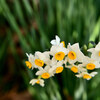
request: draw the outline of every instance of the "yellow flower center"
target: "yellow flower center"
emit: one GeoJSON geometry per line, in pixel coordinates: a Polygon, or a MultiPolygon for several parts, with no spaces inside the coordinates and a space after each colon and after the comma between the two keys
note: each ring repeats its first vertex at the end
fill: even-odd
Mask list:
{"type": "Polygon", "coordinates": [[[87,69],[89,70],[93,70],[95,67],[95,65],[91,63],[88,63],[86,66],[87,69]]]}
{"type": "Polygon", "coordinates": [[[40,67],[41,67],[45,64],[44,63],[43,61],[39,59],[35,59],[35,64],[40,67]]]}
{"type": "Polygon", "coordinates": [[[93,77],[89,76],[91,75],[85,74],[83,76],[84,79],[91,79],[93,77]]]}
{"type": "Polygon", "coordinates": [[[39,84],[40,82],[38,79],[36,83],[39,84]]]}
{"type": "Polygon", "coordinates": [[[74,65],[71,69],[71,72],[72,70],[75,74],[76,73],[78,72],[78,68],[75,66],[74,65]]]}
{"type": "Polygon", "coordinates": [[[26,65],[29,69],[33,66],[32,65],[29,61],[25,61],[26,65]]]}
{"type": "Polygon", "coordinates": [[[41,76],[42,78],[47,79],[51,76],[50,75],[49,73],[43,73],[41,76]]]}
{"type": "Polygon", "coordinates": [[[99,52],[99,57],[100,55],[100,50],[99,52]]]}
{"type": "Polygon", "coordinates": [[[74,51],[70,51],[68,54],[68,57],[72,60],[76,59],[76,53],[74,51]]]}
{"type": "Polygon", "coordinates": [[[61,66],[56,68],[56,73],[61,73],[63,71],[63,67],[61,66]]]}
{"type": "Polygon", "coordinates": [[[59,52],[55,54],[55,59],[61,61],[59,60],[63,60],[65,56],[65,53],[63,52],[59,52]]]}
{"type": "Polygon", "coordinates": [[[64,41],[60,42],[63,43],[63,47],[65,47],[65,42],[64,41]]]}

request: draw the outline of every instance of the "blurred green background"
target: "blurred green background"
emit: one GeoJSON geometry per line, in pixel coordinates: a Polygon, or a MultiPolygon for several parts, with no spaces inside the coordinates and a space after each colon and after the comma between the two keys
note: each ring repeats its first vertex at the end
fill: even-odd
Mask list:
{"type": "Polygon", "coordinates": [[[56,76],[45,81],[45,85],[44,89],[43,87],[37,85],[33,86],[29,85],[29,81],[33,78],[35,78],[35,71],[30,70],[25,66],[25,62],[27,59],[25,53],[33,53],[33,55],[35,51],[41,51],[49,50],[51,45],[50,46],[50,41],[55,38],[55,35],[58,35],[61,39],[62,40],[66,41],[66,45],[67,45],[69,41],[71,44],[78,42],[79,42],[81,47],[83,47],[83,50],[86,55],[85,51],[88,47],[89,41],[93,41],[96,43],[98,43],[100,39],[100,0],[0,0],[0,100],[100,100],[100,70],[98,70],[99,74],[97,75],[89,81],[84,80],[76,78],[74,73],[69,70],[70,69],[66,69],[60,74],[56,75],[56,76]],[[86,44],[87,48],[83,45],[86,44]]]}

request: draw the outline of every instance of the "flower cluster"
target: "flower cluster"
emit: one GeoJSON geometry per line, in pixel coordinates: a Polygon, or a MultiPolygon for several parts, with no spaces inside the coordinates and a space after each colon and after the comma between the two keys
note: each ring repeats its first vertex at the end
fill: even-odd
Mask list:
{"type": "Polygon", "coordinates": [[[46,51],[42,53],[42,52],[37,51],[34,55],[30,54],[26,54],[28,58],[28,61],[25,62],[28,68],[33,70],[35,67],[37,70],[37,72],[35,74],[39,77],[36,79],[32,79],[29,83],[33,85],[36,84],[36,83],[42,85],[40,86],[44,86],[44,80],[42,79],[47,79],[55,75],[56,74],[61,73],[63,71],[64,67],[67,68],[69,68],[72,72],[76,73],[75,77],[76,76],[80,78],[86,79],[88,80],[95,76],[98,73],[94,71],[91,70],[97,69],[95,68],[100,68],[100,42],[97,44],[95,48],[92,48],[86,51],[91,52],[91,57],[85,56],[81,51],[79,45],[79,43],[76,43],[72,45],[69,43],[66,49],[65,44],[65,42],[63,41],[61,42],[59,37],[57,36],[56,35],[55,39],[50,42],[52,45],[50,51],[46,51]],[[91,71],[89,71],[90,69],[91,71]],[[89,73],[90,72],[92,73],[89,73]]]}

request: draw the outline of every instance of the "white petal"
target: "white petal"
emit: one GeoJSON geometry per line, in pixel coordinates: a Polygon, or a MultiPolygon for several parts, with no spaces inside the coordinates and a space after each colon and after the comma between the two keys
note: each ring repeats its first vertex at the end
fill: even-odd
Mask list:
{"type": "Polygon", "coordinates": [[[100,61],[96,61],[93,63],[97,66],[94,68],[100,68],[100,61]]]}
{"type": "Polygon", "coordinates": [[[99,73],[97,72],[93,72],[89,74],[93,77],[97,74],[99,73]]]}
{"type": "Polygon", "coordinates": [[[35,54],[35,56],[39,56],[41,53],[42,52],[36,51],[35,54]]]}
{"type": "Polygon", "coordinates": [[[56,40],[58,46],[60,43],[60,39],[56,34],[56,40]]]}
{"type": "Polygon", "coordinates": [[[69,65],[65,65],[65,68],[71,68],[72,66],[71,65],[67,66],[69,65]]]}
{"type": "Polygon", "coordinates": [[[29,57],[28,53],[26,53],[27,57],[29,57]]]}
{"type": "Polygon", "coordinates": [[[44,83],[40,83],[41,86],[44,87],[44,83]]]}
{"type": "Polygon", "coordinates": [[[76,43],[72,45],[72,48],[76,50],[77,49],[79,49],[79,43],[76,43]]]}
{"type": "Polygon", "coordinates": [[[45,66],[44,70],[47,71],[50,69],[50,66],[45,66]]]}
{"type": "Polygon", "coordinates": [[[38,71],[37,70],[36,75],[42,75],[43,71],[38,71]]]}
{"type": "Polygon", "coordinates": [[[57,66],[51,66],[53,67],[49,69],[49,73],[52,73],[56,70],[57,66]]]}
{"type": "Polygon", "coordinates": [[[95,50],[100,50],[100,42],[96,45],[95,50]]]}
{"type": "Polygon", "coordinates": [[[37,79],[32,79],[30,82],[30,84],[34,85],[36,83],[37,79]]]}
{"type": "Polygon", "coordinates": [[[51,68],[49,71],[49,73],[52,73],[54,70],[54,68],[51,68]]]}
{"type": "Polygon", "coordinates": [[[60,47],[64,47],[63,43],[60,43],[59,45],[60,47]]]}
{"type": "Polygon", "coordinates": [[[53,45],[57,45],[56,40],[52,40],[50,43],[53,45]]]}
{"type": "Polygon", "coordinates": [[[82,77],[82,74],[78,74],[74,76],[81,78],[79,77],[82,77]]]}
{"type": "Polygon", "coordinates": [[[43,88],[44,86],[44,80],[40,79],[40,84],[43,88]]]}
{"type": "Polygon", "coordinates": [[[93,48],[91,48],[86,51],[88,51],[92,53],[95,49],[93,48]]]}

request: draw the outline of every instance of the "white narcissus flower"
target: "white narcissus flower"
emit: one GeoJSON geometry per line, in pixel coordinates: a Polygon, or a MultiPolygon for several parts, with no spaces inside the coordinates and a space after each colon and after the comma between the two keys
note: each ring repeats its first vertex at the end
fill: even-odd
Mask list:
{"type": "Polygon", "coordinates": [[[40,84],[43,88],[44,86],[44,80],[42,79],[32,79],[30,82],[30,84],[35,85],[36,84],[40,84]]]}
{"type": "Polygon", "coordinates": [[[41,68],[40,70],[36,72],[36,75],[41,75],[41,78],[46,79],[51,78],[49,77],[54,76],[54,73],[52,72],[50,72],[50,68],[52,67],[48,66],[45,66],[45,68],[41,68]]]}
{"type": "Polygon", "coordinates": [[[76,43],[72,45],[71,46],[69,42],[68,46],[68,50],[69,50],[67,58],[67,61],[70,63],[75,63],[76,61],[83,62],[85,56],[84,55],[81,51],[79,47],[79,43],[76,43]]]}
{"type": "Polygon", "coordinates": [[[87,72],[84,72],[80,73],[74,76],[81,78],[82,76],[84,80],[85,79],[89,80],[97,74],[99,74],[97,72],[93,72],[89,73],[87,72]]]}
{"type": "Polygon", "coordinates": [[[92,54],[91,53],[91,58],[95,60],[96,68],[100,68],[100,41],[96,46],[95,48],[88,49],[87,51],[91,52],[92,54]]]}
{"type": "Polygon", "coordinates": [[[65,47],[65,42],[64,41],[60,42],[60,39],[56,34],[55,38],[57,38],[53,40],[52,39],[50,43],[54,46],[59,46],[57,45],[63,44],[63,47],[65,47]]]}
{"type": "Polygon", "coordinates": [[[27,63],[31,63],[32,69],[37,68],[39,68],[43,66],[44,64],[44,62],[42,60],[38,59],[38,57],[31,54],[27,54],[26,52],[27,57],[28,55],[28,60],[30,61],[26,61],[26,66],[27,64],[27,63]],[[39,65],[38,67],[35,63],[38,63],[39,65]],[[38,62],[35,61],[36,59],[37,61],[38,62]]]}
{"type": "Polygon", "coordinates": [[[60,61],[64,59],[64,58],[68,53],[68,49],[62,46],[64,45],[62,44],[58,46],[52,46],[50,50],[50,54],[54,57],[55,60],[59,60],[60,61]]]}
{"type": "Polygon", "coordinates": [[[59,61],[58,63],[56,60],[56,63],[52,65],[49,71],[49,72],[54,74],[57,73],[61,73],[63,71],[64,67],[61,65],[63,65],[63,61],[59,61]]]}
{"type": "Polygon", "coordinates": [[[50,42],[52,45],[59,45],[60,43],[60,39],[56,34],[55,38],[57,39],[55,39],[50,42]]]}
{"type": "Polygon", "coordinates": [[[25,61],[27,67],[29,67],[29,69],[33,67],[34,65],[33,61],[34,63],[34,55],[30,54],[28,56],[27,52],[26,54],[28,57],[28,61],[25,61]]]}
{"type": "Polygon", "coordinates": [[[86,56],[84,60],[83,65],[84,66],[89,70],[94,70],[96,68],[100,68],[100,63],[97,61],[96,61],[93,59],[86,56]]]}
{"type": "Polygon", "coordinates": [[[67,68],[70,68],[72,72],[77,73],[86,72],[87,70],[87,69],[83,67],[83,64],[79,64],[79,65],[72,64],[72,65],[67,66],[69,65],[64,66],[67,68]]]}
{"type": "Polygon", "coordinates": [[[86,51],[88,51],[92,53],[91,56],[91,58],[97,61],[99,60],[100,62],[100,41],[96,46],[95,48],[91,48],[86,51]]]}
{"type": "Polygon", "coordinates": [[[48,51],[46,51],[42,53],[38,51],[36,53],[35,51],[35,56],[39,59],[43,61],[44,61],[45,64],[49,64],[50,62],[50,52],[48,51]]]}
{"type": "Polygon", "coordinates": [[[48,64],[50,61],[50,59],[49,52],[42,52],[44,53],[39,52],[35,52],[35,56],[31,54],[27,55],[29,54],[26,54],[28,57],[29,62],[27,61],[29,63],[30,62],[32,66],[32,70],[34,68],[42,69],[40,68],[44,66],[44,64],[48,64]]]}

